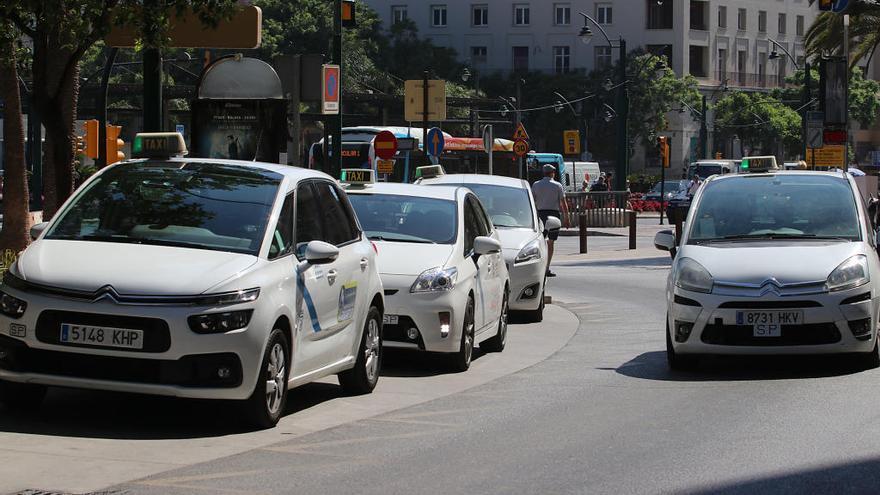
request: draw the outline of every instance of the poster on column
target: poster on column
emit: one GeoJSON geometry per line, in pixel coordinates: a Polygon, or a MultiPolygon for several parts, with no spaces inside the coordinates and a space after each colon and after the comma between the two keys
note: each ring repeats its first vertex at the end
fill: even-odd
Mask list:
{"type": "Polygon", "coordinates": [[[281,100],[255,100],[201,99],[195,101],[193,106],[192,157],[272,162],[276,162],[280,152],[286,148],[286,115],[285,102],[281,100]]]}

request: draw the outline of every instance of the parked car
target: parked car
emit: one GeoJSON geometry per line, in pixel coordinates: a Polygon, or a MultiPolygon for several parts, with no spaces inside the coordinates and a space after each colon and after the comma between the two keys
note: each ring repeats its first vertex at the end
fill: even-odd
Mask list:
{"type": "Polygon", "coordinates": [[[688,181],[684,180],[668,180],[663,183],[659,182],[653,186],[653,187],[649,192],[645,194],[644,199],[651,201],[661,201],[661,185],[663,193],[665,196],[664,200],[667,201],[673,198],[676,194],[687,190],[688,181]]]}

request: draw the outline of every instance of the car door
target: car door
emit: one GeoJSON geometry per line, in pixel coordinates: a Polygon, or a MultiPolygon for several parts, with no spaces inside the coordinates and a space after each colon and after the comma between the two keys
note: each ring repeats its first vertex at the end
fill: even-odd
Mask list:
{"type": "MultiPolygon", "coordinates": [[[[492,323],[500,317],[504,285],[506,280],[503,253],[499,252],[484,256],[489,260],[486,267],[487,272],[486,277],[488,293],[486,299],[485,309],[486,313],[485,324],[492,323]]],[[[494,234],[494,226],[479,199],[475,196],[469,196],[468,199],[472,204],[478,223],[479,235],[494,238],[499,241],[498,236],[494,234]]]]}
{"type": "Polygon", "coordinates": [[[491,281],[489,276],[492,260],[487,256],[477,256],[474,252],[474,241],[476,237],[483,235],[473,201],[468,194],[463,203],[465,253],[475,265],[476,270],[474,274],[474,292],[475,306],[474,316],[476,329],[481,330],[487,323],[487,298],[491,298],[491,281]]]}

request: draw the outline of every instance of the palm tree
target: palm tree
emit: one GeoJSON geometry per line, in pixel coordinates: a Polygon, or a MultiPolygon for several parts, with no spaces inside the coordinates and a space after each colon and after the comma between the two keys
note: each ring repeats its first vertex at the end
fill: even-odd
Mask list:
{"type": "MultiPolygon", "coordinates": [[[[849,33],[851,66],[855,67],[860,62],[870,62],[880,42],[880,3],[873,0],[856,0],[847,12],[850,16],[850,24],[849,33]]],[[[826,12],[819,15],[806,34],[806,50],[808,55],[815,56],[820,56],[824,54],[837,55],[843,55],[843,24],[842,15],[826,12]]]]}

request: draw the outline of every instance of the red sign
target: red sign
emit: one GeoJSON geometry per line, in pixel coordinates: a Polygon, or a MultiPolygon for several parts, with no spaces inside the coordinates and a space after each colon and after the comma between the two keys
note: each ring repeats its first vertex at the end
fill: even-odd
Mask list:
{"type": "Polygon", "coordinates": [[[373,143],[376,156],[384,160],[391,160],[394,156],[396,154],[398,145],[396,137],[389,131],[381,131],[376,136],[373,143]]]}
{"type": "Polygon", "coordinates": [[[823,134],[824,144],[845,144],[847,141],[847,132],[844,130],[825,130],[823,134]]]}
{"type": "Polygon", "coordinates": [[[323,65],[322,114],[338,114],[340,106],[340,67],[337,65],[323,65]]]}
{"type": "Polygon", "coordinates": [[[519,139],[514,142],[513,151],[517,156],[521,157],[525,155],[529,152],[529,146],[528,142],[522,139],[519,139]]]}

